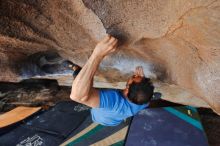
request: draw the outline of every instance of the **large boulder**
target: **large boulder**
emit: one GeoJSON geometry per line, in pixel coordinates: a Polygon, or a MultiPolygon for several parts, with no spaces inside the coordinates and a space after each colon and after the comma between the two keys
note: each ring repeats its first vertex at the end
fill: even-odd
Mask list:
{"type": "MultiPolygon", "coordinates": [[[[210,107],[220,114],[220,28],[220,1],[216,0],[116,0],[62,0],[22,0],[18,1],[14,0],[0,0],[0,67],[1,72],[0,80],[10,82],[18,82],[27,77],[20,73],[25,60],[32,55],[41,52],[49,51],[58,52],[63,58],[81,66],[86,62],[97,42],[108,33],[118,38],[120,41],[119,51],[105,58],[100,67],[95,79],[95,86],[107,87],[123,88],[125,82],[136,66],[141,65],[144,67],[145,75],[157,81],[155,85],[158,91],[162,92],[164,99],[179,103],[206,107],[210,107]]],[[[46,76],[46,78],[52,78],[61,79],[61,84],[66,85],[71,85],[70,74],[64,72],[63,75],[57,74],[46,76]]]]}

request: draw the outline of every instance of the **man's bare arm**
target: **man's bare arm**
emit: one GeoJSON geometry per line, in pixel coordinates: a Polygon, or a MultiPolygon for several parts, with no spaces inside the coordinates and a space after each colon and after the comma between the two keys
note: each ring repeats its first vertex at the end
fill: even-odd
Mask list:
{"type": "Polygon", "coordinates": [[[103,39],[100,43],[98,43],[94,50],[92,54],[77,76],[73,82],[72,87],[70,98],[75,101],[89,106],[92,107],[98,107],[99,103],[99,97],[98,90],[92,87],[93,83],[93,78],[97,70],[99,65],[104,57],[110,53],[115,51],[117,43],[117,41],[114,37],[108,36],[107,37],[103,39]]]}

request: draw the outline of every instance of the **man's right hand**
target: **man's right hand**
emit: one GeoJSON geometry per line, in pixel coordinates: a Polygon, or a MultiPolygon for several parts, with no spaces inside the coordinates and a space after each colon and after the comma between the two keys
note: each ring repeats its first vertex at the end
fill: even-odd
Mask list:
{"type": "Polygon", "coordinates": [[[117,47],[117,42],[119,41],[115,38],[109,35],[107,35],[104,39],[97,44],[93,52],[93,56],[94,55],[98,57],[104,57],[109,54],[115,51],[117,47]]]}
{"type": "Polygon", "coordinates": [[[144,77],[144,73],[143,68],[142,66],[137,66],[134,73],[134,76],[137,76],[144,77]]]}
{"type": "Polygon", "coordinates": [[[78,75],[76,77],[74,81],[73,80],[72,88],[70,96],[71,99],[75,101],[86,105],[92,107],[96,108],[99,107],[100,100],[99,93],[98,89],[93,88],[93,80],[95,73],[97,70],[103,58],[104,57],[110,53],[114,52],[116,50],[117,44],[117,39],[113,38],[115,37],[107,36],[99,43],[98,43],[93,52],[93,53],[82,68],[78,75]]]}

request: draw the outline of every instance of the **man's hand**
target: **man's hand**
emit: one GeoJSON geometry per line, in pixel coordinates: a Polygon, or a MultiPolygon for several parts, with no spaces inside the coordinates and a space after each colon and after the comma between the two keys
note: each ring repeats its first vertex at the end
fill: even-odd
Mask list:
{"type": "Polygon", "coordinates": [[[144,77],[144,73],[143,68],[142,66],[137,66],[134,73],[134,76],[137,76],[144,77]]]}
{"type": "Polygon", "coordinates": [[[101,41],[97,44],[93,52],[93,56],[94,55],[98,57],[102,57],[102,58],[111,53],[115,51],[117,47],[117,43],[118,41],[117,39],[109,35],[107,36],[101,41]]]}
{"type": "Polygon", "coordinates": [[[97,89],[93,88],[93,79],[96,71],[103,58],[110,53],[114,52],[116,50],[117,44],[117,39],[108,35],[108,36],[103,39],[100,43],[98,43],[93,52],[93,53],[87,61],[73,82],[72,87],[70,98],[75,101],[86,105],[92,107],[99,107],[100,98],[99,97],[99,92],[97,89]]]}

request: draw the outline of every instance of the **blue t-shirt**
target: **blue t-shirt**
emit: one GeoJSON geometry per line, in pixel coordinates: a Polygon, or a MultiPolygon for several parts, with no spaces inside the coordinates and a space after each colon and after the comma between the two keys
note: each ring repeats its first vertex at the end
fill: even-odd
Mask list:
{"type": "Polygon", "coordinates": [[[115,126],[121,123],[126,118],[134,115],[141,110],[147,107],[147,104],[142,105],[138,105],[133,103],[126,99],[123,95],[119,90],[109,89],[104,90],[104,89],[99,91],[100,103],[99,108],[92,108],[91,110],[92,120],[96,123],[98,123],[107,126],[115,126]]]}

